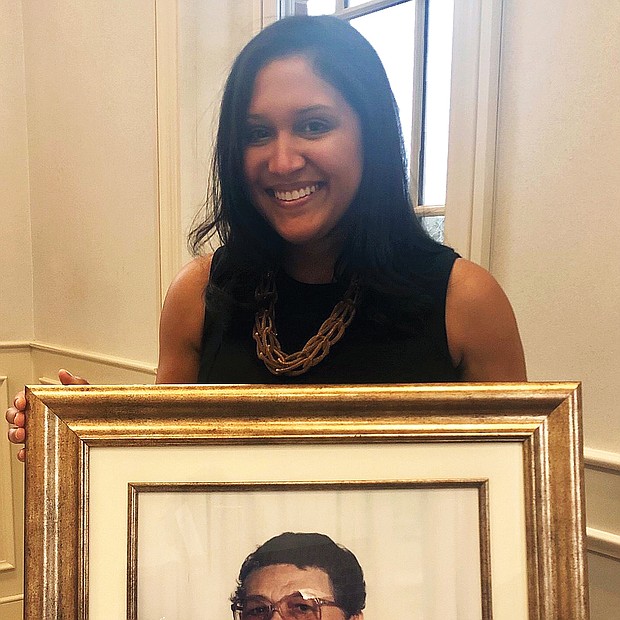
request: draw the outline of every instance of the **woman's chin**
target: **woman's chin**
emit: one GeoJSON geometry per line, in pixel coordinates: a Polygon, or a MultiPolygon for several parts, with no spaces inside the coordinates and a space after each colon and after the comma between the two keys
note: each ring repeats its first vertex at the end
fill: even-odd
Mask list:
{"type": "Polygon", "coordinates": [[[281,227],[276,230],[287,246],[300,249],[304,248],[309,249],[313,248],[327,250],[333,246],[338,246],[341,244],[343,235],[338,225],[331,227],[294,227],[287,228],[281,227]]]}
{"type": "Polygon", "coordinates": [[[324,235],[320,234],[313,230],[278,230],[278,233],[284,241],[286,245],[293,247],[300,247],[311,246],[321,241],[324,237],[324,235]]]}

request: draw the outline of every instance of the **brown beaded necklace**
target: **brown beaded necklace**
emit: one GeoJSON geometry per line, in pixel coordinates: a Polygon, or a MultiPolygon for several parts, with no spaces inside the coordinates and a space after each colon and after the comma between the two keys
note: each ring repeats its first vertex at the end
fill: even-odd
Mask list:
{"type": "Polygon", "coordinates": [[[337,303],[329,316],[323,323],[316,334],[310,338],[301,350],[291,354],[284,353],[279,342],[275,325],[275,306],[277,299],[277,291],[273,272],[267,272],[256,287],[255,296],[260,308],[256,313],[253,332],[258,358],[262,360],[269,371],[274,375],[295,376],[303,374],[323,360],[328,354],[332,345],[339,341],[355,315],[360,296],[360,286],[357,278],[353,278],[342,300],[337,303]]]}

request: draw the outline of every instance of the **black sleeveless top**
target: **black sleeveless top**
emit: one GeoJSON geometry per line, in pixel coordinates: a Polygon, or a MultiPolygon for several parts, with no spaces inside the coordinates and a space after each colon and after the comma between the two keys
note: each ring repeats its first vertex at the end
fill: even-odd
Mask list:
{"type": "MultiPolygon", "coordinates": [[[[379,325],[365,315],[361,307],[340,341],[333,345],[327,357],[304,374],[294,377],[273,376],[257,357],[255,341],[252,336],[255,313],[251,310],[233,310],[234,315],[214,323],[205,324],[198,383],[215,384],[341,384],[459,382],[459,372],[453,366],[448,347],[445,324],[445,308],[447,287],[453,265],[458,256],[453,250],[446,247],[426,261],[424,278],[428,295],[432,302],[428,313],[412,333],[379,325]]],[[[303,284],[281,272],[276,277],[278,300],[275,307],[275,323],[282,348],[286,353],[298,351],[313,336],[344,294],[346,286],[340,283],[318,284],[303,284]]],[[[218,249],[213,258],[210,277],[215,277],[223,253],[218,249]]]]}

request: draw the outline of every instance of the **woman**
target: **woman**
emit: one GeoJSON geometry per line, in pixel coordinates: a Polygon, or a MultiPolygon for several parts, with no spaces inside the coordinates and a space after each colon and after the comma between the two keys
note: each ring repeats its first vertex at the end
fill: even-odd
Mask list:
{"type": "MultiPolygon", "coordinates": [[[[351,25],[332,17],[292,17],[277,22],[259,33],[237,57],[225,86],[210,189],[212,215],[192,232],[191,243],[196,253],[211,235],[218,234],[223,246],[213,255],[197,257],[179,273],[168,292],[161,316],[157,383],[371,383],[526,380],[524,357],[515,318],[506,296],[489,273],[429,238],[415,218],[410,201],[403,145],[396,106],[385,72],[374,49],[351,25]]],[[[24,441],[23,394],[6,413],[12,442],[24,441]]],[[[62,371],[58,375],[64,384],[85,382],[62,371]]]]}

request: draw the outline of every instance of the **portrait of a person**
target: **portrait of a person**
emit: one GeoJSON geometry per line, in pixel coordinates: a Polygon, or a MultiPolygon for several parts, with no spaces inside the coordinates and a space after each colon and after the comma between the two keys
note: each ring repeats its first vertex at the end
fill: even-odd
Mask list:
{"type": "Polygon", "coordinates": [[[324,534],[286,532],[272,538],[261,545],[244,560],[239,573],[236,590],[231,599],[234,620],[272,620],[277,612],[282,620],[362,620],[366,597],[366,588],[362,568],[353,553],[324,534]]]}

